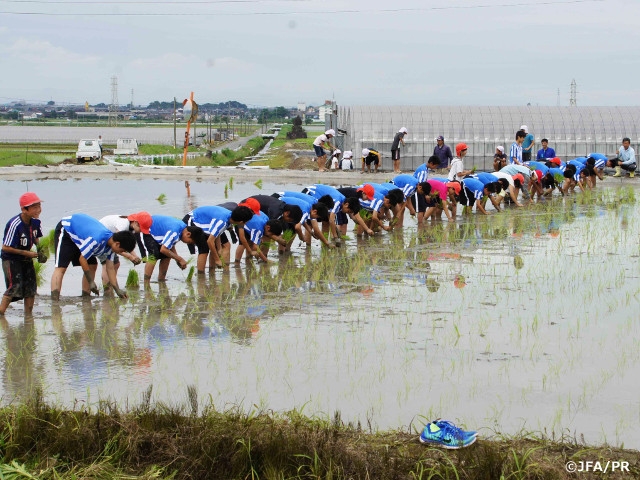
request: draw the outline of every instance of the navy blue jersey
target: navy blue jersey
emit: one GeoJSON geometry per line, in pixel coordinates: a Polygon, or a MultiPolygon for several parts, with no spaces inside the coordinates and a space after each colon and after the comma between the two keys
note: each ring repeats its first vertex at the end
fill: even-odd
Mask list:
{"type": "MultiPolygon", "coordinates": [[[[42,237],[41,224],[40,220],[36,219],[31,219],[29,225],[22,220],[21,213],[10,219],[7,223],[4,232],[3,245],[17,249],[27,251],[31,250],[37,238],[42,237]]],[[[2,251],[1,256],[2,260],[25,260],[27,257],[2,251]]]]}

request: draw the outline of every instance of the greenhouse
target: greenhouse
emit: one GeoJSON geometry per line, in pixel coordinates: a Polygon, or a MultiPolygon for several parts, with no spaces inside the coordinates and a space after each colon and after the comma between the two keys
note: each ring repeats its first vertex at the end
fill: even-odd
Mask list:
{"type": "Polygon", "coordinates": [[[390,148],[395,134],[402,127],[406,127],[405,145],[401,151],[401,168],[406,171],[414,169],[432,154],[436,143],[435,138],[440,135],[445,136],[445,142],[454,151],[455,143],[464,142],[469,146],[465,164],[485,170],[491,170],[493,157],[497,145],[505,146],[507,154],[517,131],[521,125],[527,125],[529,132],[535,136],[534,156],[540,147],[540,140],[547,137],[549,144],[563,160],[598,152],[610,156],[615,156],[623,138],[630,137],[632,147],[637,150],[640,133],[640,107],[541,107],[535,106],[513,107],[463,106],[338,106],[334,113],[326,118],[327,127],[337,129],[336,146],[343,150],[353,150],[357,158],[362,148],[374,148],[383,153],[383,169],[390,169],[390,148]]]}

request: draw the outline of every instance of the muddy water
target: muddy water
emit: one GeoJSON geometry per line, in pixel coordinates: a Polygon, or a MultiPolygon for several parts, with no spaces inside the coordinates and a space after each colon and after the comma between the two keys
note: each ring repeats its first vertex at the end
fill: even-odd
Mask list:
{"type": "MultiPolygon", "coordinates": [[[[79,297],[80,272],[68,271],[63,287],[64,300],[58,306],[48,302],[49,285],[41,286],[34,320],[25,322],[18,308],[11,308],[2,322],[2,394],[4,402],[23,397],[36,386],[43,387],[49,399],[69,404],[106,399],[135,403],[151,385],[153,401],[185,402],[188,386],[195,385],[200,399],[210,399],[220,408],[230,404],[278,410],[300,408],[304,413],[330,416],[339,409],[344,419],[383,428],[420,427],[425,418],[445,417],[487,434],[532,431],[582,437],[588,442],[640,447],[640,422],[638,374],[640,359],[640,326],[637,313],[640,296],[640,227],[634,205],[621,203],[612,197],[585,205],[561,200],[524,211],[511,211],[418,230],[410,221],[403,231],[362,241],[351,240],[338,252],[307,251],[295,243],[293,255],[279,259],[274,253],[270,265],[244,266],[185,283],[185,274],[172,265],[166,285],[153,284],[150,292],[132,291],[129,301],[100,298],[82,301],[79,297]]],[[[32,182],[28,185],[46,201],[42,219],[48,231],[62,215],[80,210],[95,216],[137,210],[181,216],[194,204],[224,202],[224,185],[192,183],[192,200],[185,199],[183,182],[153,181],[69,181],[32,182]],[[163,192],[168,199],[163,206],[155,199],[163,192]]],[[[230,199],[279,190],[280,186],[235,183],[230,199]]],[[[0,182],[6,198],[14,199],[26,189],[22,182],[0,182]]],[[[3,220],[15,210],[4,200],[0,207],[3,220]]],[[[123,262],[122,283],[130,266],[123,262]]]]}

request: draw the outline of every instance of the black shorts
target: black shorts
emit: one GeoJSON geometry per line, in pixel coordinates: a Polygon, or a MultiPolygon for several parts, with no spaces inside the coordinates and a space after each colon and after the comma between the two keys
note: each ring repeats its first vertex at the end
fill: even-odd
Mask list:
{"type": "Polygon", "coordinates": [[[523,162],[527,162],[531,161],[531,151],[525,152],[524,150],[522,153],[522,160],[523,162]]]}
{"type": "Polygon", "coordinates": [[[148,234],[143,234],[141,233],[137,235],[137,242],[140,253],[142,258],[150,262],[158,261],[169,257],[161,253],[160,249],[161,245],[154,239],[152,235],[148,234]]]}
{"type": "Polygon", "coordinates": [[[314,152],[316,156],[317,157],[321,157],[326,155],[325,151],[324,151],[323,147],[314,145],[314,152]]]}
{"type": "Polygon", "coordinates": [[[391,150],[391,156],[392,160],[400,160],[400,149],[395,149],[397,150],[391,150]]]}
{"type": "Polygon", "coordinates": [[[37,288],[36,275],[33,260],[30,258],[26,260],[3,260],[2,265],[7,289],[3,296],[10,297],[12,302],[27,298],[34,298],[37,292],[37,288]]]}
{"type": "Polygon", "coordinates": [[[428,207],[426,200],[424,195],[421,195],[416,192],[409,198],[414,209],[418,212],[425,212],[428,207]]]}
{"type": "MultiPolygon", "coordinates": [[[[79,260],[81,253],[79,249],[75,244],[67,232],[63,228],[61,223],[58,223],[55,229],[54,237],[55,253],[55,262],[54,266],[57,268],[67,268],[71,264],[74,266],[80,266],[79,260]]],[[[97,261],[96,257],[91,257],[86,260],[89,265],[97,265],[97,261]]]]}
{"type": "Polygon", "coordinates": [[[464,206],[473,206],[475,203],[475,199],[472,192],[470,190],[463,186],[460,193],[459,198],[459,203],[464,206]]]}
{"type": "Polygon", "coordinates": [[[371,165],[373,162],[375,165],[379,165],[379,157],[377,156],[368,156],[364,158],[364,160],[367,166],[371,165]]]}
{"type": "Polygon", "coordinates": [[[344,225],[348,224],[348,216],[345,212],[340,211],[339,212],[335,214],[335,224],[338,225],[344,225]]]}

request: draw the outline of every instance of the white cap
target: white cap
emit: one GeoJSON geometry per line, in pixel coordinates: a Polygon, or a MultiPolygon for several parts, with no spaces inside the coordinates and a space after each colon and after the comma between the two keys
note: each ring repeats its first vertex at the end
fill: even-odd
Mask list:
{"type": "Polygon", "coordinates": [[[340,149],[335,149],[332,154],[332,156],[337,156],[341,154],[342,153],[340,149]]]}
{"type": "Polygon", "coordinates": [[[526,125],[522,125],[520,128],[520,130],[525,131],[523,132],[528,133],[528,127],[526,125]]]}
{"type": "Polygon", "coordinates": [[[406,128],[407,127],[402,127],[399,131],[399,133],[402,133],[407,134],[408,132],[406,128]]]}
{"type": "Polygon", "coordinates": [[[343,158],[346,159],[352,158],[353,154],[352,151],[345,151],[343,155],[343,158]]]}
{"type": "Polygon", "coordinates": [[[502,146],[497,146],[496,149],[500,151],[502,153],[504,153],[504,147],[502,146]]]}
{"type": "Polygon", "coordinates": [[[370,150],[368,148],[364,148],[362,151],[362,156],[365,157],[369,155],[370,154],[370,150]]]}
{"type": "Polygon", "coordinates": [[[325,130],[325,135],[330,135],[335,136],[335,130],[331,129],[330,129],[326,131],[325,130]]]}

